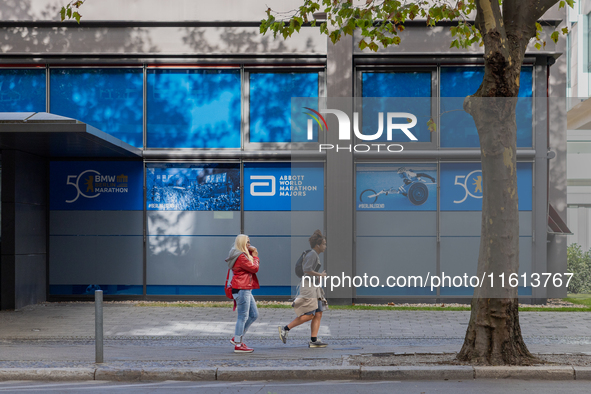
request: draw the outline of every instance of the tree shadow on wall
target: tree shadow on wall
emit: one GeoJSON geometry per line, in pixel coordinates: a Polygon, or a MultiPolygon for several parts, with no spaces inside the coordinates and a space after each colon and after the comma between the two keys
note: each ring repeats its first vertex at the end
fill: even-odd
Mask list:
{"type": "MultiPolygon", "coordinates": [[[[74,52],[91,53],[95,52],[122,53],[161,52],[159,48],[155,45],[150,37],[149,30],[145,28],[124,29],[116,28],[90,28],[80,27],[74,23],[64,23],[64,27],[33,28],[25,27],[9,27],[2,29],[2,40],[0,46],[0,53],[11,53],[18,49],[20,53],[69,53],[74,52]],[[92,42],[99,42],[101,47],[90,45],[92,42]]],[[[32,0],[4,0],[0,6],[0,20],[26,21],[41,20],[59,21],[59,11],[64,2],[58,2],[54,4],[47,4],[43,10],[35,10],[32,0]]]]}

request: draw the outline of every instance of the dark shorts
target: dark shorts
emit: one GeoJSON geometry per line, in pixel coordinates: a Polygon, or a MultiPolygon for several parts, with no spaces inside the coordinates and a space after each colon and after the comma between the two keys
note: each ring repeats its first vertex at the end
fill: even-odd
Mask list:
{"type": "Polygon", "coordinates": [[[325,308],[321,300],[318,300],[318,307],[316,310],[305,313],[303,314],[306,315],[315,315],[316,312],[323,312],[327,310],[326,306],[325,308]]]}

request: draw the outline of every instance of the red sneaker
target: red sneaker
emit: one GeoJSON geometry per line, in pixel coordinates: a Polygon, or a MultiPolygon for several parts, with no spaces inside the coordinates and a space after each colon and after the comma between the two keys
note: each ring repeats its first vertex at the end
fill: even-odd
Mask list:
{"type": "Polygon", "coordinates": [[[236,337],[232,337],[230,340],[230,343],[236,346],[240,344],[240,343],[235,341],[234,338],[236,337]]]}
{"type": "Polygon", "coordinates": [[[248,347],[243,343],[240,344],[235,346],[235,348],[234,352],[237,353],[251,353],[255,350],[253,349],[248,347]]]}

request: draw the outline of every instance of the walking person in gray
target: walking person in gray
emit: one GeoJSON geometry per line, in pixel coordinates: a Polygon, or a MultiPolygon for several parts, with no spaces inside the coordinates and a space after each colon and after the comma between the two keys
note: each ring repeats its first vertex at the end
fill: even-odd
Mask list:
{"type": "Polygon", "coordinates": [[[311,320],[311,338],[308,345],[311,348],[322,348],[328,346],[317,337],[323,312],[329,308],[322,287],[317,287],[312,283],[315,276],[322,277],[326,277],[326,271],[319,272],[321,265],[319,254],[326,250],[326,239],[322,234],[320,230],[316,230],[313,235],[309,238],[309,242],[312,249],[305,255],[302,265],[304,275],[300,288],[299,294],[292,305],[297,316],[292,322],[285,326],[278,326],[279,336],[283,343],[286,343],[288,333],[291,329],[311,320]],[[304,280],[307,275],[310,278],[304,280]]]}

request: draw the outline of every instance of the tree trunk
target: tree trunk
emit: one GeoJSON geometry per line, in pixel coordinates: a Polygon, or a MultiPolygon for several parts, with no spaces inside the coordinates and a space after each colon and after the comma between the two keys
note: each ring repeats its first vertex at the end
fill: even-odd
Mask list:
{"type": "MultiPolygon", "coordinates": [[[[519,272],[519,218],[517,189],[516,144],[516,124],[515,117],[516,97],[477,97],[471,96],[466,99],[464,107],[473,116],[479,133],[482,155],[482,175],[483,197],[481,239],[478,261],[478,278],[486,278],[481,287],[476,287],[472,303],[471,316],[463,347],[458,356],[459,360],[488,365],[516,364],[521,365],[531,364],[533,358],[522,339],[518,313],[517,286],[510,286],[509,276],[519,272]],[[501,279],[500,275],[504,275],[504,287],[501,279]]],[[[485,79],[477,94],[492,88],[501,89],[510,94],[511,87],[503,86],[498,80],[514,80],[519,77],[519,72],[508,68],[500,71],[504,78],[488,78],[485,74],[485,79]]],[[[495,74],[494,68],[489,72],[495,74]]]]}
{"type": "Polygon", "coordinates": [[[517,285],[509,282],[510,275],[516,276],[519,272],[519,218],[517,188],[516,145],[516,125],[515,112],[519,87],[520,72],[528,42],[535,34],[535,23],[556,0],[506,0],[502,2],[503,11],[496,0],[475,0],[477,11],[475,25],[482,35],[484,46],[485,73],[482,84],[474,95],[465,99],[464,108],[474,119],[479,135],[481,151],[483,200],[481,237],[478,261],[478,278],[486,278],[481,286],[475,288],[470,319],[463,347],[457,357],[459,360],[488,365],[529,365],[535,360],[524,343],[519,323],[517,285]]]}

